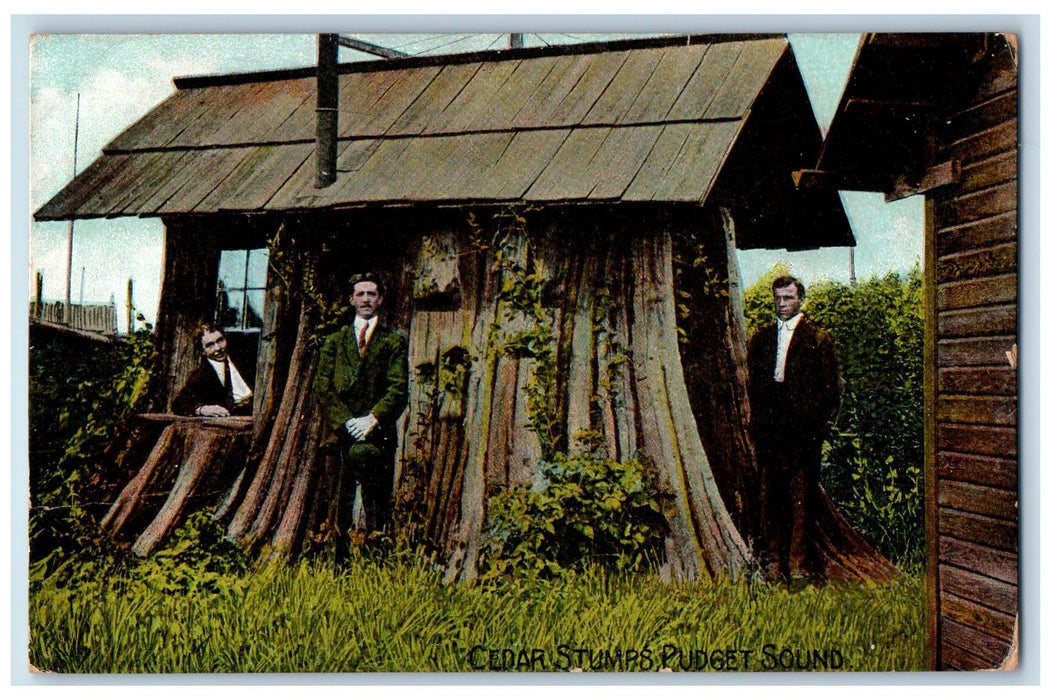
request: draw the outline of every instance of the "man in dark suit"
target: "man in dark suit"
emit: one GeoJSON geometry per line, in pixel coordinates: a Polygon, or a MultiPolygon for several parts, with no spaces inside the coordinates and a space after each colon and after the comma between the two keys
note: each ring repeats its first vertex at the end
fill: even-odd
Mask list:
{"type": "Polygon", "coordinates": [[[352,524],[352,510],[356,488],[360,483],[367,530],[384,531],[390,521],[395,455],[397,446],[396,423],[406,407],[408,391],[408,341],[404,333],[385,324],[377,314],[383,303],[384,286],[381,278],[374,274],[362,274],[352,279],[352,304],[357,312],[354,323],[338,330],[327,337],[322,347],[313,387],[328,424],[321,446],[331,446],[338,450],[341,473],[337,512],[337,523],[341,545],[352,524]]]}
{"type": "Polygon", "coordinates": [[[818,494],[822,446],[840,404],[838,363],[834,344],[829,334],[799,312],[806,293],[803,283],[794,277],[783,276],[773,281],[772,289],[777,320],[757,330],[748,343],[749,393],[751,409],[751,425],[762,481],[761,513],[763,540],[775,575],[798,587],[812,574],[807,559],[813,508],[818,494]]]}
{"type": "Polygon", "coordinates": [[[172,412],[181,415],[216,417],[235,415],[252,415],[252,394],[251,383],[244,378],[228,356],[226,339],[222,329],[210,324],[204,324],[198,328],[197,337],[202,355],[200,365],[191,375],[172,401],[172,412]]]}

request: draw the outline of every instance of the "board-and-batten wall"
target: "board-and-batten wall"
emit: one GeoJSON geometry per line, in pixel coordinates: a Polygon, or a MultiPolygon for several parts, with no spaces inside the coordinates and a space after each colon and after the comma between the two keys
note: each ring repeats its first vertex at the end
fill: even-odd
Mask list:
{"type": "Polygon", "coordinates": [[[934,660],[936,668],[967,670],[998,667],[1010,651],[1018,607],[1018,559],[1017,374],[1007,356],[1017,339],[1017,71],[1012,61],[992,61],[992,70],[973,83],[982,86],[944,122],[937,141],[939,163],[953,157],[960,165],[960,184],[931,194],[927,203],[928,249],[928,301],[936,312],[928,315],[928,367],[936,368],[928,380],[928,456],[933,458],[933,476],[929,492],[929,545],[936,565],[928,575],[934,660]]]}

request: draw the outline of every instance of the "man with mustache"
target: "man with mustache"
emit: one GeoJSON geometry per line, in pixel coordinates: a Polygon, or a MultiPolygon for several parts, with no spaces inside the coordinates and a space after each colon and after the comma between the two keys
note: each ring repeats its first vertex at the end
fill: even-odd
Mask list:
{"type": "Polygon", "coordinates": [[[385,324],[378,315],[383,303],[384,285],[379,275],[367,273],[353,277],[351,302],[356,311],[354,324],[342,328],[327,337],[322,347],[313,385],[314,392],[326,419],[327,429],[321,445],[337,449],[341,470],[337,514],[340,548],[352,524],[352,512],[356,488],[360,483],[366,526],[369,532],[383,531],[389,525],[397,444],[396,423],[406,407],[408,391],[408,342],[404,333],[385,324]]]}

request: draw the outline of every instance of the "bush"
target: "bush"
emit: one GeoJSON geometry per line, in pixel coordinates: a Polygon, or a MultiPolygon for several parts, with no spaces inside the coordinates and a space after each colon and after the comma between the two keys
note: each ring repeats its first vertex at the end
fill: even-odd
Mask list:
{"type": "Polygon", "coordinates": [[[483,580],[491,580],[512,572],[541,577],[560,576],[566,568],[578,568],[586,562],[599,562],[619,570],[636,570],[655,561],[664,536],[663,495],[653,486],[648,469],[640,461],[617,462],[602,458],[594,448],[577,457],[560,454],[538,463],[539,479],[531,486],[514,486],[498,494],[490,502],[488,518],[488,540],[482,555],[483,580]]]}
{"type": "Polygon", "coordinates": [[[148,326],[110,345],[92,343],[84,348],[72,348],[62,338],[36,343],[30,349],[29,393],[30,399],[30,486],[31,506],[29,524],[31,557],[37,561],[57,552],[59,556],[68,555],[90,544],[94,527],[89,506],[105,492],[109,464],[113,463],[125,445],[118,439],[119,429],[146,392],[153,355],[153,338],[148,326]]]}
{"type": "MultiPolygon", "coordinates": [[[[859,532],[896,562],[909,563],[923,559],[923,341],[922,276],[918,264],[905,277],[895,273],[866,279],[853,286],[823,280],[808,286],[803,312],[830,332],[837,346],[842,384],[841,406],[826,449],[822,470],[823,486],[859,532]]],[[[750,332],[773,317],[769,283],[788,269],[778,265],[745,292],[745,310],[750,332]]]]}

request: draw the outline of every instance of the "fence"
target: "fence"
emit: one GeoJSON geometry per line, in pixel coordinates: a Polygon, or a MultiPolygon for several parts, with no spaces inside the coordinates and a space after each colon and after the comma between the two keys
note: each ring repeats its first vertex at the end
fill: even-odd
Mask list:
{"type": "Polygon", "coordinates": [[[113,336],[117,335],[117,312],[114,304],[71,304],[71,316],[70,323],[66,325],[65,310],[65,303],[60,301],[50,302],[42,302],[30,301],[30,318],[37,321],[68,326],[73,329],[113,336]]]}

